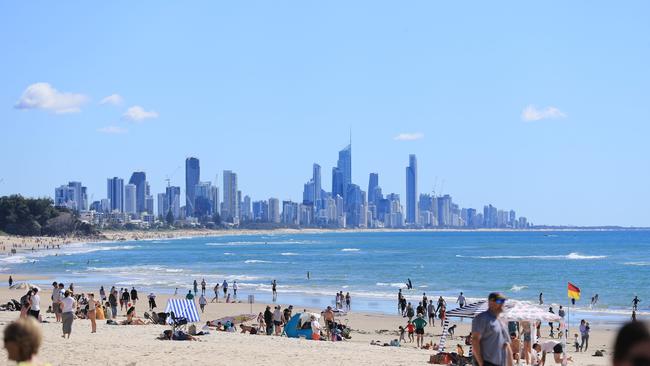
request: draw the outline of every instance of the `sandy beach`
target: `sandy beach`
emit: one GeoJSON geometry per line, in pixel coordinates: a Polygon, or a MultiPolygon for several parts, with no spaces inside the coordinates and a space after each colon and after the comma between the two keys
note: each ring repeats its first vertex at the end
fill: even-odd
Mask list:
{"type": "MultiPolygon", "coordinates": [[[[201,342],[161,341],[155,338],[168,327],[157,325],[108,325],[103,321],[98,321],[98,333],[91,334],[89,320],[75,320],[71,339],[67,340],[61,338],[61,325],[54,322],[54,314],[45,314],[46,323],[42,324],[44,339],[39,358],[54,365],[77,365],[110,362],[115,365],[146,365],[192,363],[227,363],[233,365],[293,365],[316,364],[401,365],[426,364],[434,351],[417,349],[414,343],[402,343],[401,348],[370,345],[373,340],[385,343],[398,338],[397,327],[406,324],[406,319],[397,315],[363,314],[351,311],[340,320],[352,328],[351,339],[340,342],[314,341],[272,336],[217,332],[200,337],[201,342]]],[[[617,325],[592,329],[589,352],[577,353],[569,348],[576,365],[608,365],[617,325]],[[595,349],[606,349],[606,357],[591,357],[595,349]]],[[[245,303],[221,303],[208,303],[201,320],[212,320],[227,316],[251,313],[250,305],[245,303]]],[[[457,325],[454,339],[447,341],[448,350],[458,344],[464,344],[463,336],[469,333],[470,321],[453,319],[451,323],[457,325]]],[[[442,329],[437,319],[435,327],[427,326],[425,341],[439,343],[442,329]]],[[[25,291],[3,288],[0,292],[0,302],[5,303],[12,298],[19,299],[25,291]]],[[[18,312],[0,311],[0,329],[19,316],[18,312]]],[[[49,304],[50,288],[42,288],[42,308],[46,309],[49,304]]],[[[163,311],[169,295],[157,296],[158,311],[163,311]]],[[[140,300],[136,306],[137,312],[141,318],[147,307],[146,301],[140,300]]],[[[43,278],[31,276],[13,275],[17,282],[43,278]]],[[[257,314],[268,304],[258,303],[253,305],[252,313],[257,314]]],[[[77,293],[91,291],[98,295],[98,289],[76,289],[77,293]]],[[[144,299],[148,293],[146,289],[139,289],[139,296],[144,299]]],[[[0,364],[6,364],[6,354],[0,355],[0,364]]],[[[547,333],[547,325],[543,324],[542,333],[547,333]]],[[[117,321],[125,319],[122,311],[117,321]]],[[[319,312],[323,309],[306,309],[313,312],[319,312]]],[[[277,303],[283,302],[281,292],[277,303]]],[[[211,294],[209,285],[206,296],[211,294]]],[[[245,299],[246,293],[238,296],[245,299]]],[[[181,288],[179,294],[185,294],[181,288]]]]}

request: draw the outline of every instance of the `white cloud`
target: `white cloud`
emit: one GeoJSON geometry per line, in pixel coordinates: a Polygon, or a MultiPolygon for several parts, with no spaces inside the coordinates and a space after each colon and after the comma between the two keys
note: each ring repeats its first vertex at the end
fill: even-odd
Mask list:
{"type": "Polygon", "coordinates": [[[59,114],[80,112],[80,107],[88,100],[87,96],[80,94],[61,92],[57,90],[48,83],[40,82],[28,86],[14,106],[17,109],[44,109],[59,114]]]}
{"type": "Polygon", "coordinates": [[[534,121],[546,119],[554,119],[565,118],[566,114],[559,110],[558,108],[551,106],[542,109],[538,109],[535,105],[528,105],[522,112],[521,117],[523,121],[534,121]]]}
{"type": "Polygon", "coordinates": [[[159,114],[153,110],[149,111],[144,110],[144,108],[140,106],[133,106],[128,108],[126,112],[122,115],[123,119],[133,121],[141,121],[147,119],[154,118],[158,118],[159,114]]]}
{"type": "Polygon", "coordinates": [[[124,128],[117,126],[107,126],[96,130],[99,132],[107,134],[124,134],[124,133],[128,132],[128,130],[124,128]]]}
{"type": "Polygon", "coordinates": [[[124,101],[123,97],[118,94],[112,94],[100,100],[100,104],[109,104],[117,106],[121,105],[124,101]]]}
{"type": "Polygon", "coordinates": [[[419,140],[425,137],[423,133],[418,132],[416,133],[401,133],[395,136],[393,140],[402,141],[412,141],[419,140]]]}

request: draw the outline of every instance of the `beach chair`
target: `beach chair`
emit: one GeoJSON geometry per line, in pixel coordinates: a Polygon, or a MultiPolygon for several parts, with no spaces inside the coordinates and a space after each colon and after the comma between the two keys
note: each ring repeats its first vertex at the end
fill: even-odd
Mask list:
{"type": "Polygon", "coordinates": [[[168,300],[167,306],[165,312],[170,314],[167,318],[167,324],[171,325],[174,331],[185,328],[186,324],[200,321],[200,317],[194,301],[185,299],[172,299],[174,298],[168,300]]]}

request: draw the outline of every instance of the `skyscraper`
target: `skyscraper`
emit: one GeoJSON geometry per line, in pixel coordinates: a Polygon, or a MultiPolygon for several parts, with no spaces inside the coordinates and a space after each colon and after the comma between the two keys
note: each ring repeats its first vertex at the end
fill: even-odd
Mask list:
{"type": "Polygon", "coordinates": [[[199,183],[200,179],[200,170],[199,159],[192,157],[186,158],[186,166],[185,164],[186,172],[186,216],[190,217],[194,215],[195,195],[195,186],[199,183]]]}
{"type": "Polygon", "coordinates": [[[409,165],[406,169],[406,223],[413,225],[417,224],[418,219],[417,200],[417,163],[416,156],[412,153],[409,157],[409,165]]]}
{"type": "MultiPolygon", "coordinates": [[[[173,215],[175,219],[179,219],[181,214],[181,210],[180,201],[181,191],[179,186],[166,186],[167,209],[168,211],[171,210],[173,215]]],[[[164,216],[166,217],[167,212],[164,216]]]]}
{"type": "Polygon", "coordinates": [[[376,189],[379,187],[378,182],[378,173],[371,173],[369,174],[368,195],[368,202],[371,203],[376,204],[376,202],[377,198],[375,197],[376,189]]]}
{"type": "Polygon", "coordinates": [[[66,207],[80,212],[87,209],[86,187],[82,186],[82,182],[69,182],[68,185],[63,185],[59,187],[55,188],[55,197],[54,202],[55,206],[66,207]]]}
{"type": "Polygon", "coordinates": [[[234,222],[239,217],[238,208],[239,206],[237,194],[238,189],[237,174],[229,170],[223,170],[223,209],[221,215],[223,221],[234,222]]]}
{"type": "Polygon", "coordinates": [[[110,201],[110,211],[124,212],[124,184],[123,179],[117,177],[107,178],[107,197],[110,201]]]}
{"type": "Polygon", "coordinates": [[[146,176],[145,172],[133,172],[128,183],[136,186],[136,197],[135,201],[136,207],[136,213],[146,212],[146,204],[145,200],[147,193],[147,187],[146,176]]]}
{"type": "Polygon", "coordinates": [[[124,186],[124,212],[134,215],[137,213],[137,186],[134,184],[128,184],[124,186]]]}
{"type": "Polygon", "coordinates": [[[313,199],[314,207],[318,210],[321,206],[321,192],[322,188],[321,187],[321,166],[315,163],[313,165],[313,178],[312,176],[313,184],[313,199]]]}
{"type": "Polygon", "coordinates": [[[339,158],[337,164],[337,168],[340,170],[342,179],[343,187],[343,192],[347,191],[347,185],[352,184],[351,177],[352,168],[351,147],[351,143],[343,149],[344,150],[339,151],[339,158]]]}
{"type": "Polygon", "coordinates": [[[276,198],[269,198],[268,203],[268,218],[269,222],[274,223],[280,223],[280,203],[278,199],[276,198]]]}

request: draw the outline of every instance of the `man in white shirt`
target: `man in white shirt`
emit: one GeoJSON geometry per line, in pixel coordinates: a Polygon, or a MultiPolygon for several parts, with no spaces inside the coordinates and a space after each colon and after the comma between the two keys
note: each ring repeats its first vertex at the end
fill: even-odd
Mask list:
{"type": "Polygon", "coordinates": [[[457,299],[457,303],[459,304],[460,308],[463,308],[465,306],[466,300],[463,294],[463,292],[460,292],[460,294],[458,298],[457,299]]]}
{"type": "Polygon", "coordinates": [[[39,320],[40,306],[40,297],[38,294],[38,288],[33,288],[32,291],[32,295],[30,301],[30,306],[29,315],[33,316],[37,321],[41,321],[39,320]]]}
{"type": "Polygon", "coordinates": [[[52,294],[51,299],[52,297],[52,310],[55,314],[56,322],[60,322],[61,320],[61,310],[60,308],[61,292],[58,286],[58,282],[53,282],[53,287],[52,294]]]}

